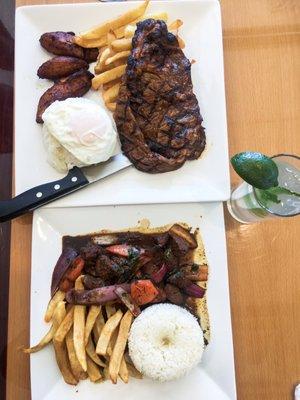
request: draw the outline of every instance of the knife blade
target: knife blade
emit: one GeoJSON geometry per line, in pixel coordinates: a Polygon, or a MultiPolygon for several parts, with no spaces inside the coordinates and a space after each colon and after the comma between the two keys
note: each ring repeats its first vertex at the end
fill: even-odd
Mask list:
{"type": "Polygon", "coordinates": [[[72,168],[66,176],[59,180],[43,184],[30,189],[9,200],[0,201],[0,222],[5,222],[42,206],[60,198],[108,176],[118,172],[131,165],[131,163],[123,154],[119,154],[112,157],[106,162],[93,166],[81,168],[76,167],[72,168]]]}

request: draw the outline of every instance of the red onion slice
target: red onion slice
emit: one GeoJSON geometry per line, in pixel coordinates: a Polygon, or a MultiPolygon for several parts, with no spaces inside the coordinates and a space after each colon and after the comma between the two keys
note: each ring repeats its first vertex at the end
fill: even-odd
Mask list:
{"type": "Polygon", "coordinates": [[[165,264],[161,264],[163,265],[159,268],[159,270],[153,273],[152,272],[151,279],[156,283],[160,283],[164,278],[167,272],[167,266],[165,264]]]}
{"type": "Polygon", "coordinates": [[[201,287],[194,283],[191,283],[191,284],[185,287],[184,290],[185,293],[192,297],[199,298],[203,298],[203,297],[205,293],[205,289],[201,287]]]}
{"type": "Polygon", "coordinates": [[[57,290],[61,280],[70,266],[72,262],[77,256],[78,254],[74,249],[70,248],[64,248],[55,266],[52,274],[51,291],[51,297],[54,295],[57,290]]]}

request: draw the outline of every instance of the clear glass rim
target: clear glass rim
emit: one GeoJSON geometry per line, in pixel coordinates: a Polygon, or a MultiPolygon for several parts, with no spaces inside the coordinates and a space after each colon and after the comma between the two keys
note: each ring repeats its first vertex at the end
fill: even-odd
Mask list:
{"type": "MultiPolygon", "coordinates": [[[[300,215],[300,210],[299,212],[295,214],[285,215],[279,214],[270,210],[260,202],[256,193],[256,188],[252,186],[253,190],[253,193],[256,200],[260,206],[262,208],[272,215],[277,216],[283,218],[287,218],[296,216],[300,215]]],[[[292,154],[284,153],[280,153],[270,157],[271,159],[279,157],[289,157],[294,158],[300,160],[300,156],[292,154]]]]}

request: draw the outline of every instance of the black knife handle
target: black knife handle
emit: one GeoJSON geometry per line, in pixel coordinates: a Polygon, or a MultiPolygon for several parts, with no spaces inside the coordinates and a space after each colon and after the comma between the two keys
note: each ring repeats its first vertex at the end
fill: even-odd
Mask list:
{"type": "Polygon", "coordinates": [[[79,168],[75,167],[70,170],[67,176],[59,180],[41,185],[28,190],[9,200],[0,201],[0,223],[14,218],[48,203],[54,200],[80,188],[87,185],[89,182],[79,168]]]}

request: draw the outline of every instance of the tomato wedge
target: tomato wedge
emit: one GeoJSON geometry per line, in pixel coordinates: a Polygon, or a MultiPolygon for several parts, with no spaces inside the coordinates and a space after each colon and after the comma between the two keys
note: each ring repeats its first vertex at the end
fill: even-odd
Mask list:
{"type": "Polygon", "coordinates": [[[124,257],[128,257],[136,251],[139,256],[143,254],[144,254],[145,251],[146,250],[137,248],[131,245],[124,244],[120,244],[118,245],[114,245],[106,247],[106,250],[111,253],[116,255],[124,257]]]}
{"type": "Polygon", "coordinates": [[[68,269],[64,277],[73,282],[79,277],[81,273],[85,263],[83,259],[79,256],[74,259],[71,265],[68,269]]]}
{"type": "Polygon", "coordinates": [[[137,303],[135,304],[141,305],[149,303],[158,295],[158,291],[151,281],[149,280],[140,280],[133,282],[131,285],[131,295],[132,299],[137,303]]]}

